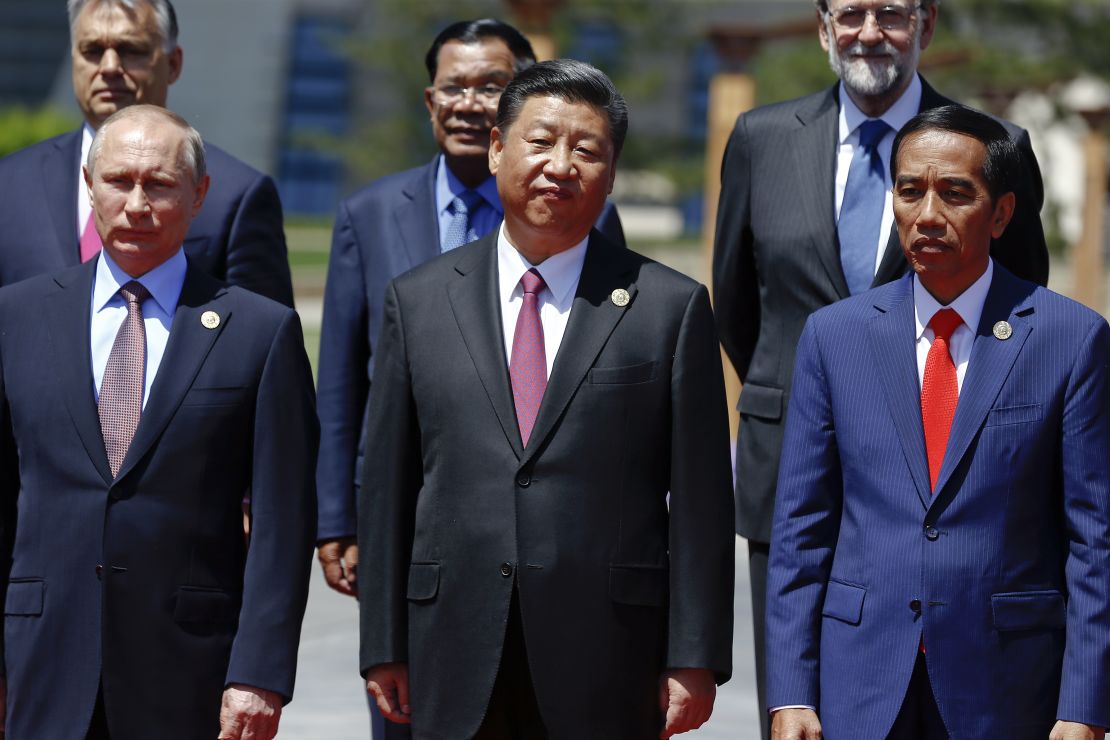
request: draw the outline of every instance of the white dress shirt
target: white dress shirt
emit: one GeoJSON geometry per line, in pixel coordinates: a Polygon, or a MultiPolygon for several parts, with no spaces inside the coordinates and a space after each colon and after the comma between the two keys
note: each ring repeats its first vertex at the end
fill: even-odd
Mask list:
{"type": "Polygon", "coordinates": [[[95,133],[86,122],[82,128],[81,155],[77,167],[77,194],[76,211],[78,240],[79,241],[92,210],[87,187],[84,179],[83,170],[95,133]]]}
{"type": "Polygon", "coordinates": [[[988,258],[988,265],[982,276],[947,306],[942,306],[924,287],[917,276],[912,277],[915,308],[916,349],[919,389],[923,381],[927,356],[935,336],[933,330],[927,326],[937,311],[946,308],[954,309],[964,322],[955,329],[949,342],[949,351],[957,372],[958,389],[962,390],[962,385],[973,346],[975,333],[982,315],[983,308],[993,275],[993,261],[988,258]]]}
{"type": "Polygon", "coordinates": [[[95,398],[98,402],[102,379],[117,334],[127,314],[126,302],[118,292],[121,287],[132,280],[140,282],[152,295],[141,303],[146,337],[146,349],[143,406],[144,410],[167,344],[173,317],[178,303],[186,272],[186,261],[183,251],[179,249],[173,257],[137,279],[130,276],[114,263],[105,250],[100,251],[91,299],[91,352],[95,398]]]}
{"type": "MultiPolygon", "coordinates": [[[[874,263],[876,272],[882,260],[894,221],[892,205],[891,179],[889,170],[894,138],[898,130],[919,112],[923,88],[920,78],[915,74],[910,84],[902,95],[880,118],[892,128],[879,142],[878,149],[882,160],[885,186],[885,201],[874,263]]],[[[850,166],[859,142],[859,125],[869,119],[854,103],[841,82],[839,94],[840,102],[838,148],[835,183],[835,211],[838,221],[844,198],[850,166]]]]}
{"type": "Polygon", "coordinates": [[[521,277],[533,267],[540,273],[546,285],[538,297],[540,318],[543,329],[547,371],[549,379],[566,328],[585,258],[588,236],[573,247],[550,257],[537,266],[532,266],[508,240],[502,223],[498,233],[497,244],[499,295],[506,357],[510,363],[517,319],[523,302],[523,292],[520,282],[521,277]]]}

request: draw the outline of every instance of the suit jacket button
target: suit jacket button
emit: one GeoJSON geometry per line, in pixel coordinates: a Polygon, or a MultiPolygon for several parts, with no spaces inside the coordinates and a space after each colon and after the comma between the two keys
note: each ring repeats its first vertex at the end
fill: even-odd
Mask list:
{"type": "Polygon", "coordinates": [[[918,599],[912,599],[909,604],[910,609],[916,614],[920,614],[921,610],[921,601],[918,599]]]}
{"type": "Polygon", "coordinates": [[[95,567],[95,573],[98,579],[101,578],[103,570],[103,566],[101,564],[97,564],[95,567]]]}
{"type": "Polygon", "coordinates": [[[506,562],[501,564],[500,568],[500,572],[502,576],[507,578],[511,576],[513,572],[513,567],[511,563],[506,562]]]}
{"type": "Polygon", "coordinates": [[[529,475],[525,473],[521,473],[517,479],[517,483],[520,487],[525,488],[531,485],[531,479],[529,475]]]}
{"type": "Polygon", "coordinates": [[[926,526],[925,530],[925,534],[926,538],[930,541],[936,541],[939,537],[939,531],[935,527],[931,526],[926,526]]]}

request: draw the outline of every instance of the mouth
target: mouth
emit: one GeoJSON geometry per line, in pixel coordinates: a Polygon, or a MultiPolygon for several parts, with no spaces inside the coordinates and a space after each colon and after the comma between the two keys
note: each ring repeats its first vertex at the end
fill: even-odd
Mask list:
{"type": "Polygon", "coordinates": [[[476,127],[459,127],[447,127],[447,135],[457,138],[476,141],[479,140],[488,139],[490,131],[488,128],[476,127]]]}
{"type": "Polygon", "coordinates": [[[912,244],[913,251],[929,254],[934,254],[949,251],[949,246],[942,240],[922,237],[915,240],[912,244]]]}
{"type": "Polygon", "coordinates": [[[547,186],[534,189],[536,193],[540,198],[550,201],[562,201],[569,200],[574,197],[573,191],[567,188],[555,186],[547,186]]]}

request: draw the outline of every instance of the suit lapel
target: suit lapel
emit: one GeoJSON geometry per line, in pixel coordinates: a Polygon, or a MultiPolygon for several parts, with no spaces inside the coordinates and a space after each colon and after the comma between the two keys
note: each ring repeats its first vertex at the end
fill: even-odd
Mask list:
{"type": "Polygon", "coordinates": [[[875,306],[878,312],[869,324],[869,336],[884,394],[913,480],[923,507],[928,508],[932,499],[929,479],[921,414],[919,385],[916,361],[914,307],[911,276],[907,277],[882,293],[875,306]]]}
{"type": "Polygon", "coordinates": [[[410,265],[414,266],[422,264],[440,253],[438,229],[438,219],[435,198],[435,183],[438,161],[438,157],[430,164],[420,170],[415,178],[402,188],[400,202],[393,215],[395,227],[409,257],[410,265]]]}
{"type": "Polygon", "coordinates": [[[518,427],[505,354],[497,274],[496,241],[499,230],[495,230],[470,246],[463,247],[456,268],[461,277],[447,285],[447,292],[454,316],[477,373],[508,441],[518,459],[522,457],[523,451],[518,427]]]}
{"type": "Polygon", "coordinates": [[[157,440],[177,409],[216,340],[231,319],[231,312],[226,291],[222,284],[196,270],[190,264],[173,319],[168,342],[134,437],[121,466],[117,479],[121,481],[157,440]],[[200,322],[201,314],[209,310],[215,311],[220,316],[220,325],[214,329],[207,329],[200,322]]]}
{"type": "Polygon", "coordinates": [[[56,240],[53,246],[61,260],[58,264],[66,266],[78,264],[79,258],[79,236],[76,223],[76,209],[78,193],[77,177],[82,131],[78,130],[56,138],[46,150],[41,160],[43,192],[42,196],[49,212],[56,240]]]}
{"type": "Polygon", "coordinates": [[[60,289],[55,293],[44,296],[44,316],[55,360],[53,364],[66,405],[79,437],[92,463],[108,485],[112,479],[95,402],[90,344],[90,307],[96,260],[78,268],[66,271],[54,278],[60,289]]]}
{"type": "Polygon", "coordinates": [[[802,210],[802,215],[813,227],[812,245],[839,297],[848,297],[849,291],[840,261],[835,216],[835,179],[839,110],[835,86],[808,107],[795,112],[800,125],[794,140],[793,155],[795,172],[802,173],[797,180],[800,190],[796,202],[802,210]]]}
{"type": "Polygon", "coordinates": [[[583,268],[567,325],[535,423],[526,454],[529,458],[541,448],[619,321],[628,310],[634,310],[636,291],[634,271],[639,262],[627,251],[616,248],[595,229],[591,233],[583,268]],[[616,288],[624,288],[632,299],[625,307],[617,307],[609,297],[616,288]]]}
{"type": "Polygon", "coordinates": [[[971,442],[982,426],[1031,331],[1031,326],[1028,318],[1033,308],[1023,308],[1023,303],[1031,288],[995,264],[991,284],[976,333],[937,485],[938,496],[948,482],[954,470],[967,452],[971,442]],[[993,334],[993,325],[1000,320],[1009,321],[1013,334],[1007,340],[999,340],[993,334]]]}

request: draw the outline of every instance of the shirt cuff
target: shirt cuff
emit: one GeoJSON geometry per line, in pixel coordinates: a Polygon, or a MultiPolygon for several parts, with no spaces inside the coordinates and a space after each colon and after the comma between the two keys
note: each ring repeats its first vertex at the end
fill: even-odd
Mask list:
{"type": "Polygon", "coordinates": [[[769,714],[773,714],[779,711],[787,709],[808,709],[816,712],[816,707],[808,705],[784,705],[782,706],[774,707],[769,710],[769,714]]]}

